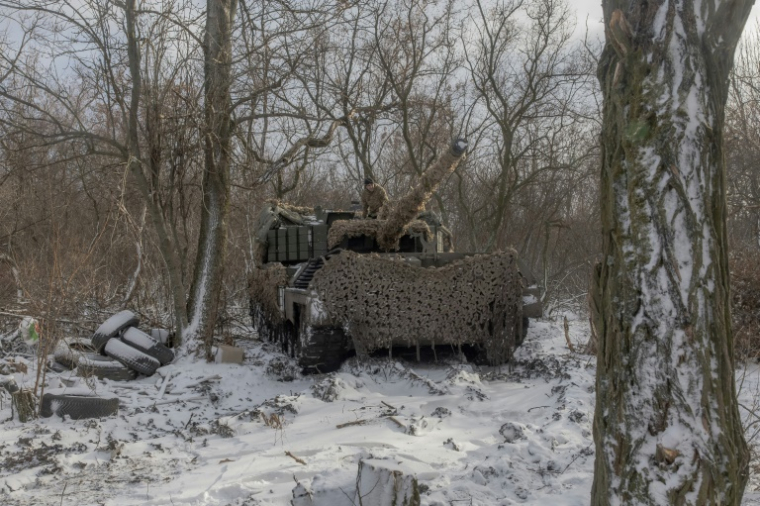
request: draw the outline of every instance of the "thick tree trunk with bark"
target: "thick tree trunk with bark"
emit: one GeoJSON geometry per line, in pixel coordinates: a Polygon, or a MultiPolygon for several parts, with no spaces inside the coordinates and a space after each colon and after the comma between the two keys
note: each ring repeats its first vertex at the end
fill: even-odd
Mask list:
{"type": "Polygon", "coordinates": [[[230,149],[233,125],[230,92],[231,85],[232,35],[233,22],[237,5],[237,0],[208,0],[204,54],[206,131],[204,137],[205,165],[203,184],[203,201],[201,217],[201,227],[191,295],[188,305],[191,318],[186,335],[187,346],[196,347],[202,338],[209,358],[214,325],[217,317],[224,268],[230,193],[230,149]]]}
{"type": "Polygon", "coordinates": [[[704,0],[700,2],[665,0],[603,0],[607,42],[598,70],[604,95],[603,162],[601,179],[604,258],[596,281],[599,287],[599,311],[593,320],[599,336],[596,410],[594,424],[596,457],[592,504],[739,505],[747,479],[748,452],[741,428],[735,389],[727,259],[724,158],[722,133],[729,72],[736,45],[752,5],[752,0],[704,0]]]}

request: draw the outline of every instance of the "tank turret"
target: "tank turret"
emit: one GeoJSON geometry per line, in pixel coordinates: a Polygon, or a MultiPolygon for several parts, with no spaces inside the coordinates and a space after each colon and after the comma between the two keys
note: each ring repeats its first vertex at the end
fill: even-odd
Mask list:
{"type": "Polygon", "coordinates": [[[462,139],[456,139],[443,155],[438,158],[434,164],[424,171],[419,180],[408,193],[399,199],[388,203],[381,209],[379,219],[360,219],[339,222],[329,229],[328,245],[331,249],[338,247],[355,251],[361,246],[361,252],[375,251],[380,252],[398,251],[403,252],[414,252],[414,246],[427,243],[427,249],[440,252],[449,251],[441,249],[443,243],[450,244],[451,238],[447,229],[437,226],[435,231],[430,229],[431,220],[422,218],[426,205],[433,193],[447,176],[453,172],[464,157],[468,143],[462,139]],[[430,246],[435,242],[437,246],[430,246]]]}

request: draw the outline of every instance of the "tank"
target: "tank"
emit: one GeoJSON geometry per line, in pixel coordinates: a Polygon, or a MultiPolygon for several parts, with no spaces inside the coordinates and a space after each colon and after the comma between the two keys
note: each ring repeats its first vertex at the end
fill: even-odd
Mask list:
{"type": "Polygon", "coordinates": [[[434,213],[423,210],[437,187],[457,166],[466,155],[467,142],[459,138],[427,169],[407,195],[383,207],[378,219],[359,219],[356,212],[292,206],[278,201],[269,201],[259,215],[255,237],[257,265],[248,281],[253,325],[261,338],[279,342],[284,352],[296,358],[305,372],[331,372],[351,353],[363,357],[381,349],[412,348],[419,359],[422,349],[436,353],[436,347],[474,350],[475,357],[493,365],[507,362],[526,335],[530,317],[542,316],[537,287],[521,268],[514,249],[487,254],[454,252],[452,235],[434,213]]]}

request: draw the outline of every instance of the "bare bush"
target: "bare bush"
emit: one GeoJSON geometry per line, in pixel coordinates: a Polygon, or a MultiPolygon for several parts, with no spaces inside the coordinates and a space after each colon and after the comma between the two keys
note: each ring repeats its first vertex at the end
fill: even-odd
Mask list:
{"type": "Polygon", "coordinates": [[[743,360],[760,358],[760,271],[757,267],[760,263],[760,251],[752,251],[745,250],[732,252],[730,256],[730,260],[732,299],[732,315],[733,321],[735,357],[743,360]]]}

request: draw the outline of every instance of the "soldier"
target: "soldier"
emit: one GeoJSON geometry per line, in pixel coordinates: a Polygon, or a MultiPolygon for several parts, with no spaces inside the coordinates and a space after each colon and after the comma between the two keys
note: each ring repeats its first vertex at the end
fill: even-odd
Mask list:
{"type": "Polygon", "coordinates": [[[384,188],[376,183],[370,178],[366,178],[364,181],[365,186],[361,196],[362,210],[362,217],[366,219],[377,219],[380,210],[389,200],[386,192],[384,188]]]}

